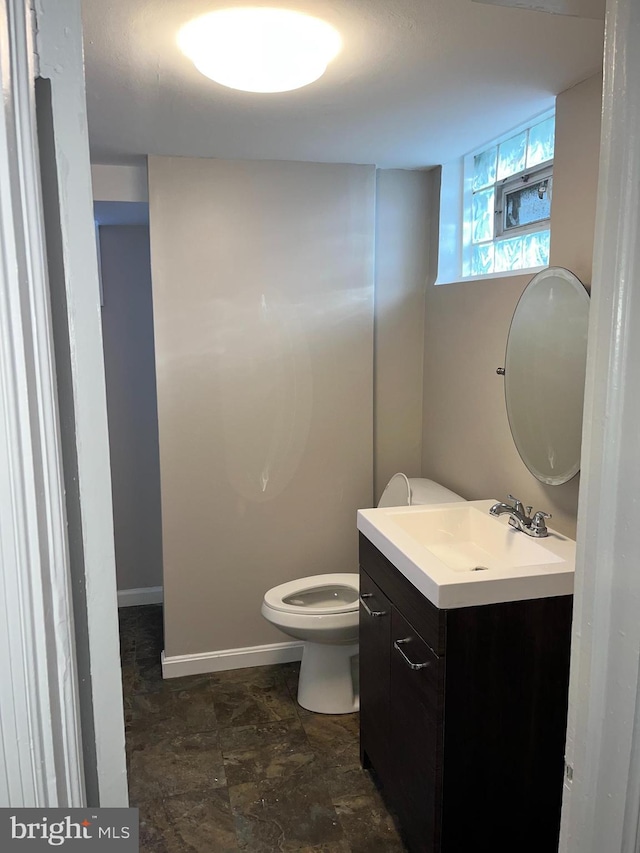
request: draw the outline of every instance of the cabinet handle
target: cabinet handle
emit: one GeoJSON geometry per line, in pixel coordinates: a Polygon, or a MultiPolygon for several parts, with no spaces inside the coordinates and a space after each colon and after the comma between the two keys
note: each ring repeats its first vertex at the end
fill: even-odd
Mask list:
{"type": "Polygon", "coordinates": [[[415,663],[410,660],[401,647],[402,644],[406,644],[410,642],[412,638],[408,636],[408,638],[399,639],[393,642],[394,647],[400,654],[409,667],[413,670],[420,670],[429,666],[430,662],[415,663]]]}
{"type": "Polygon", "coordinates": [[[360,602],[369,616],[376,617],[381,617],[386,615],[386,611],[380,610],[371,610],[364,599],[372,598],[374,594],[368,593],[362,593],[359,598],[360,602]]]}

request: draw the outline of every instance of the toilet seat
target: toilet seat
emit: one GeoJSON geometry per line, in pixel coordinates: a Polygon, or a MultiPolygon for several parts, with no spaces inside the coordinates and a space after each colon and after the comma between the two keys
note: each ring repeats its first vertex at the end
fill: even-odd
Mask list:
{"type": "Polygon", "coordinates": [[[354,612],[358,610],[359,578],[358,573],[334,573],[306,577],[285,583],[268,590],[264,597],[264,604],[273,610],[281,612],[313,615],[327,615],[354,612]]]}

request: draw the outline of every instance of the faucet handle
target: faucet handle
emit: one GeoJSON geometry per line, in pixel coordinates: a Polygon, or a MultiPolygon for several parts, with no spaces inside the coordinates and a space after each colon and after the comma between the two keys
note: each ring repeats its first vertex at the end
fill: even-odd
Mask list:
{"type": "Polygon", "coordinates": [[[523,514],[523,505],[521,501],[512,495],[510,493],[507,498],[514,503],[514,508],[516,512],[523,514]]]}
{"type": "Polygon", "coordinates": [[[544,519],[548,518],[552,518],[552,514],[542,511],[537,511],[534,516],[534,520],[536,520],[540,522],[544,519]]]}
{"type": "Polygon", "coordinates": [[[551,514],[543,511],[537,511],[532,519],[531,526],[532,530],[536,531],[538,536],[547,536],[547,528],[544,520],[553,516],[551,514]]]}

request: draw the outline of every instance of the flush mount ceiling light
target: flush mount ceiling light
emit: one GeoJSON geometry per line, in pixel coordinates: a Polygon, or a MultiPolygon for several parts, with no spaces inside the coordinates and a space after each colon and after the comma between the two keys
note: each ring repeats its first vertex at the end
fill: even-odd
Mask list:
{"type": "Polygon", "coordinates": [[[177,39],[179,47],[203,75],[227,87],[251,92],[270,93],[288,91],[308,85],[322,76],[328,64],[341,49],[340,33],[324,21],[291,10],[256,7],[218,10],[190,21],[180,29],[177,39]]]}

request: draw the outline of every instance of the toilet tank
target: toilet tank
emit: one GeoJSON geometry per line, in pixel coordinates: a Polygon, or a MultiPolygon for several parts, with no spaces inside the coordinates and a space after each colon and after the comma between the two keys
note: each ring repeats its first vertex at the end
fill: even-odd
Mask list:
{"type": "Polygon", "coordinates": [[[390,480],[384,490],[377,507],[385,507],[415,505],[435,504],[464,501],[464,498],[432,480],[421,478],[408,478],[404,473],[396,473],[390,480]]]}

